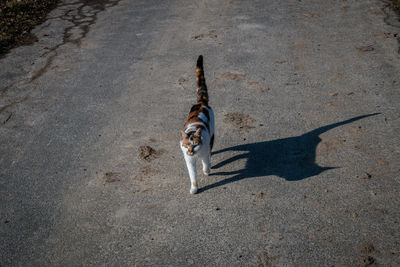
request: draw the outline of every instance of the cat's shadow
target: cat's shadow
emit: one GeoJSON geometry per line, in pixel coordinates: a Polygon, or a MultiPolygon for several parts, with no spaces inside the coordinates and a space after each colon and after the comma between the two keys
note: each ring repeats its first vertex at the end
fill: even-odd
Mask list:
{"type": "Polygon", "coordinates": [[[375,113],[356,117],[340,122],[324,126],[299,136],[268,141],[239,145],[227,148],[214,152],[213,155],[231,151],[243,151],[244,153],[237,155],[216,164],[212,169],[216,170],[228,164],[231,164],[238,160],[243,159],[247,160],[244,168],[237,170],[225,172],[213,172],[209,175],[220,176],[232,176],[208,185],[200,189],[201,192],[247,178],[274,175],[281,177],[288,181],[296,181],[317,175],[327,170],[335,168],[336,167],[321,167],[315,162],[316,154],[316,149],[321,140],[320,135],[325,132],[334,128],[357,121],[361,119],[379,114],[375,113]]]}

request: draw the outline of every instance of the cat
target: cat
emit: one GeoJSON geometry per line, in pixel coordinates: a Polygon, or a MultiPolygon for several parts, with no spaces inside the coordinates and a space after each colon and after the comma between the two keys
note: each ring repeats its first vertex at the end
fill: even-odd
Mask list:
{"type": "Polygon", "coordinates": [[[184,128],[180,133],[180,145],[188,170],[191,183],[190,194],[196,194],[198,190],[197,174],[196,169],[196,163],[198,158],[202,160],[203,172],[205,175],[209,175],[211,164],[211,152],[214,141],[214,128],[215,130],[214,114],[212,108],[208,105],[209,99],[204,75],[203,62],[203,57],[201,54],[198,58],[196,66],[197,104],[193,105],[188,115],[184,128]]]}

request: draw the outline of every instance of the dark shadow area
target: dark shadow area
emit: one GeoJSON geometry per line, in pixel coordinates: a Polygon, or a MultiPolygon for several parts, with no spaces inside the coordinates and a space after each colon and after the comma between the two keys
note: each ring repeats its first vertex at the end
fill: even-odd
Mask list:
{"type": "Polygon", "coordinates": [[[340,122],[324,126],[299,136],[268,141],[240,145],[220,150],[213,153],[213,155],[229,151],[241,151],[246,152],[239,155],[234,156],[219,163],[212,167],[212,169],[217,169],[227,164],[232,163],[240,159],[248,159],[244,169],[228,172],[215,172],[210,175],[233,175],[233,176],[212,184],[203,187],[200,191],[204,191],[210,189],[240,180],[248,178],[263,176],[274,175],[281,177],[288,181],[296,181],[317,175],[327,170],[335,168],[336,167],[322,167],[316,164],[315,160],[316,154],[316,146],[320,143],[321,139],[319,135],[337,127],[354,122],[361,119],[379,114],[379,113],[360,116],[340,122]]]}

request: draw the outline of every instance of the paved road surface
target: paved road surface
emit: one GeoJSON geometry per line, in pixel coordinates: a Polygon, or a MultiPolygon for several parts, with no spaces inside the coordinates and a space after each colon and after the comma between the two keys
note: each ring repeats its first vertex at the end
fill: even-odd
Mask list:
{"type": "Polygon", "coordinates": [[[1,200],[0,243],[0,266],[95,266],[160,265],[235,266],[242,265],[287,266],[400,265],[400,122],[400,61],[397,37],[399,33],[398,23],[384,2],[376,0],[358,0],[220,1],[76,0],[66,1],[48,15],[48,20],[33,31],[40,41],[30,46],[16,48],[0,61],[0,194],[1,200]],[[211,177],[200,174],[200,194],[189,195],[190,182],[178,144],[178,133],[195,98],[195,62],[199,54],[204,55],[206,76],[212,105],[216,115],[216,139],[211,177]],[[150,153],[146,153],[142,146],[151,146],[150,153]]]}

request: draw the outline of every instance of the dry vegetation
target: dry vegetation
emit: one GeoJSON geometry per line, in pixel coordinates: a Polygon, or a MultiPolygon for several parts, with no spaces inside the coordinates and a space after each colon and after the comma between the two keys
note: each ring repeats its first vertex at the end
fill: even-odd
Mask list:
{"type": "Polygon", "coordinates": [[[29,31],[36,25],[42,22],[49,11],[54,8],[59,0],[0,0],[0,55],[5,54],[10,49],[15,46],[23,44],[28,44],[33,42],[37,39],[29,31]]]}
{"type": "Polygon", "coordinates": [[[400,17],[400,0],[392,0],[392,7],[398,14],[400,17]]]}

